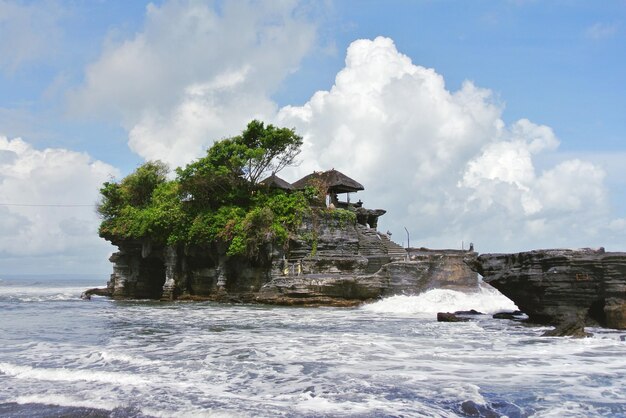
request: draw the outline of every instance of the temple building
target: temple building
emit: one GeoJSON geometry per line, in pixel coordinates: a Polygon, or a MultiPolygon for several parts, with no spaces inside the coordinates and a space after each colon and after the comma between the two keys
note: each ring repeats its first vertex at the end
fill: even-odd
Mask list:
{"type": "Polygon", "coordinates": [[[350,207],[350,193],[353,193],[364,190],[363,185],[335,169],[321,172],[314,172],[293,183],[294,189],[303,189],[308,186],[314,186],[322,185],[326,190],[327,200],[327,204],[337,208],[341,208],[346,209],[350,207]],[[338,198],[338,194],[346,194],[346,201],[341,202],[338,198]]]}
{"type": "Polygon", "coordinates": [[[336,208],[356,211],[357,222],[361,225],[376,229],[379,217],[387,212],[382,209],[365,209],[361,200],[354,203],[350,203],[350,193],[354,193],[364,190],[364,186],[360,183],[337,170],[333,169],[330,170],[317,172],[317,171],[303,177],[292,184],[274,174],[258,183],[271,188],[276,188],[288,191],[293,190],[303,190],[307,187],[324,188],[326,197],[326,206],[330,208],[336,208]],[[339,194],[347,194],[344,201],[339,200],[339,194]]]}

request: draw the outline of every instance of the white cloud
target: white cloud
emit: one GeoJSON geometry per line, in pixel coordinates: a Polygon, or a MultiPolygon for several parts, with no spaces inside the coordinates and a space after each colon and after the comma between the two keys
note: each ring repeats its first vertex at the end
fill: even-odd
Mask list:
{"type": "Polygon", "coordinates": [[[467,82],[456,93],[447,90],[442,76],[433,70],[414,65],[409,58],[397,51],[392,40],[380,37],[374,40],[357,40],[348,49],[345,68],[340,71],[331,90],[316,92],[309,101],[300,107],[288,106],[280,110],[277,119],[281,125],[295,126],[305,139],[301,167],[291,173],[294,178],[314,169],[336,168],[363,182],[367,190],[360,194],[368,207],[388,208],[388,214],[381,218],[382,226],[398,233],[397,240],[402,240],[404,225],[412,231],[412,244],[456,247],[473,240],[481,251],[512,251],[544,246],[595,246],[612,242],[626,244],[621,238],[608,233],[610,221],[603,170],[596,165],[579,160],[567,160],[541,173],[536,169],[534,159],[542,153],[556,150],[560,143],[551,129],[523,119],[508,126],[500,119],[503,109],[494,100],[491,92],[467,82]]]}
{"type": "Polygon", "coordinates": [[[237,134],[252,117],[269,118],[275,111],[275,104],[268,98],[286,76],[296,69],[301,59],[312,46],[315,38],[315,26],[305,18],[297,1],[266,2],[226,0],[219,8],[199,1],[168,1],[160,6],[151,4],[147,9],[145,26],[135,37],[120,44],[108,46],[97,61],[87,68],[84,87],[70,95],[70,107],[74,112],[96,115],[104,114],[119,119],[128,129],[131,149],[146,159],[161,159],[173,165],[179,165],[203,154],[206,147],[216,139],[237,134]]]}
{"type": "Polygon", "coordinates": [[[12,73],[22,66],[29,63],[53,56],[57,45],[61,37],[61,33],[58,22],[62,11],[51,2],[45,2],[27,5],[14,1],[0,0],[0,70],[12,73]]]}
{"type": "Polygon", "coordinates": [[[586,37],[595,40],[600,40],[610,38],[614,36],[617,32],[618,28],[617,24],[613,24],[598,22],[587,28],[585,32],[586,37]]]}
{"type": "Polygon", "coordinates": [[[220,11],[196,2],[172,1],[148,8],[145,26],[133,39],[107,47],[98,60],[87,69],[84,86],[69,98],[73,107],[89,114],[107,114],[121,120],[128,130],[130,148],[146,159],[162,159],[175,167],[203,154],[213,140],[238,133],[254,117],[296,129],[305,139],[300,167],[284,174],[290,181],[315,169],[336,168],[364,183],[367,190],[359,195],[368,206],[388,209],[380,227],[394,231],[399,242],[405,225],[412,231],[412,244],[455,247],[473,240],[481,251],[512,251],[544,246],[597,246],[611,242],[624,246],[624,240],[612,231],[603,170],[598,165],[572,158],[538,170],[536,161],[558,149],[559,142],[551,128],[523,119],[508,125],[502,120],[503,107],[489,90],[466,81],[457,92],[446,89],[444,78],[434,70],[413,64],[410,58],[398,52],[391,38],[353,41],[347,52],[346,63],[329,90],[316,92],[305,105],[278,108],[270,97],[288,73],[294,70],[315,41],[315,27],[299,14],[297,2],[266,3],[226,1],[220,11]]]}
{"type": "Polygon", "coordinates": [[[11,269],[27,272],[41,271],[42,267],[32,260],[49,257],[53,267],[62,270],[65,266],[58,260],[72,258],[75,265],[83,271],[93,271],[93,264],[102,265],[105,261],[112,248],[97,236],[98,217],[94,211],[100,185],[112,176],[119,175],[116,169],[100,161],[94,161],[88,155],[63,149],[36,149],[21,139],[9,139],[0,135],[0,237],[0,263],[5,271],[11,269]],[[88,207],[61,207],[37,205],[95,205],[88,207]],[[18,265],[6,265],[13,258],[19,259],[18,265]]]}

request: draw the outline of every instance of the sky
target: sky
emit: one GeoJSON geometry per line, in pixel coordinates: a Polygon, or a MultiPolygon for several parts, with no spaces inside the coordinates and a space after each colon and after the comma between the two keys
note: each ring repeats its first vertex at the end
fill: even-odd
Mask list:
{"type": "Polygon", "coordinates": [[[364,184],[366,190],[350,197],[363,200],[365,207],[387,209],[378,229],[391,232],[393,240],[406,246],[408,229],[411,247],[466,248],[471,241],[479,252],[514,252],[540,248],[604,247],[609,251],[626,251],[626,0],[586,1],[490,0],[276,1],[26,1],[0,0],[0,274],[79,273],[107,274],[111,269],[108,257],[116,249],[97,235],[99,220],[94,208],[102,182],[121,179],[144,161],[160,159],[175,168],[202,156],[214,141],[239,134],[252,118],[295,129],[305,139],[299,165],[279,173],[292,182],[313,171],[335,168],[364,184]]]}

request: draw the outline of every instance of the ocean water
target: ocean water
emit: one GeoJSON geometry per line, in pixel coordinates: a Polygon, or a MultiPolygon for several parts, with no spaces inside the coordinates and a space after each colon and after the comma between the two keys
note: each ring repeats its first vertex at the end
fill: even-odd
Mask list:
{"type": "Polygon", "coordinates": [[[4,277],[0,277],[0,417],[315,417],[319,416],[396,417],[499,417],[559,417],[626,416],[626,332],[590,328],[595,336],[585,339],[539,337],[547,329],[481,315],[466,323],[436,323],[436,312],[473,309],[488,313],[516,308],[510,301],[487,287],[470,294],[437,289],[418,296],[397,296],[357,308],[303,308],[180,302],[166,303],[147,301],[119,302],[96,296],[85,302],[78,297],[84,289],[105,284],[101,277],[4,277]]]}

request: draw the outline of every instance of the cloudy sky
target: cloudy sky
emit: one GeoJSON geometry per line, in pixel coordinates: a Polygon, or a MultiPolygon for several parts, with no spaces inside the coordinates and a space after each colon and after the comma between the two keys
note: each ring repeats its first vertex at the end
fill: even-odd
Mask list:
{"type": "Polygon", "coordinates": [[[101,182],[121,178],[146,160],[161,159],[176,168],[202,155],[214,140],[238,134],[253,117],[296,129],[305,139],[300,166],[281,173],[290,182],[313,170],[338,169],[364,183],[366,190],[351,198],[362,198],[366,207],[388,209],[379,227],[392,232],[394,241],[406,244],[405,226],[410,232],[412,246],[460,248],[472,241],[479,252],[514,251],[551,247],[597,247],[626,252],[626,1],[441,0],[237,1],[24,1],[0,0],[0,273],[108,273],[108,257],[114,248],[96,236],[99,221],[93,208],[101,182]]]}

